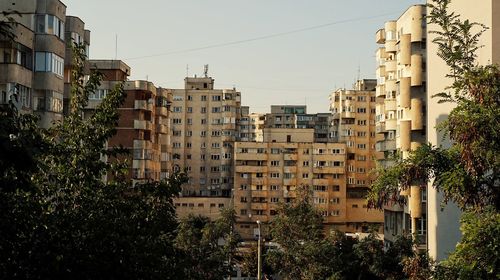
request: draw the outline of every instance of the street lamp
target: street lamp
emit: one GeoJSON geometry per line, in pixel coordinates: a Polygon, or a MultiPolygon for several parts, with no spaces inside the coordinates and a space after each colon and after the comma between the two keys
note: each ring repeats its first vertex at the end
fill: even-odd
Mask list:
{"type": "Polygon", "coordinates": [[[261,260],[261,224],[260,220],[257,220],[256,222],[258,226],[258,260],[257,275],[257,279],[260,280],[261,280],[261,265],[262,267],[261,260]]]}

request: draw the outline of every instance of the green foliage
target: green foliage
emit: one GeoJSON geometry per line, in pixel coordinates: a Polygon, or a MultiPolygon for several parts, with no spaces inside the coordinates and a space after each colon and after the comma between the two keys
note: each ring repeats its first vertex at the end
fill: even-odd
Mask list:
{"type": "Polygon", "coordinates": [[[87,103],[89,94],[99,86],[101,75],[93,72],[88,81],[83,82],[83,48],[77,45],[75,55],[76,61],[73,73],[72,106],[70,115],[49,129],[37,128],[37,118],[30,115],[20,115],[12,104],[1,108],[0,129],[0,239],[0,279],[179,279],[184,271],[179,250],[173,246],[177,224],[172,198],[180,191],[180,187],[187,179],[184,174],[174,174],[166,180],[133,185],[122,176],[123,163],[113,164],[102,160],[103,156],[113,157],[124,150],[106,147],[107,140],[113,135],[119,117],[117,109],[124,98],[123,86],[119,86],[109,93],[90,118],[84,119],[82,113],[87,103]],[[105,174],[113,174],[106,183],[102,179],[105,174]]]}
{"type": "Polygon", "coordinates": [[[425,255],[418,255],[404,260],[405,271],[411,279],[427,279],[431,276],[435,279],[500,279],[499,266],[500,230],[500,125],[500,68],[496,65],[477,66],[476,53],[479,48],[479,37],[488,29],[484,25],[461,20],[458,14],[449,11],[450,0],[434,0],[430,5],[429,22],[439,27],[440,31],[433,31],[438,36],[432,41],[438,45],[438,54],[450,68],[451,72],[447,76],[452,82],[445,92],[434,95],[442,102],[452,102],[456,105],[450,112],[447,120],[438,125],[438,129],[448,135],[453,145],[448,149],[424,145],[412,153],[408,159],[397,160],[395,165],[385,170],[379,169],[379,175],[369,196],[371,206],[381,208],[385,203],[397,202],[398,192],[414,183],[425,182],[433,178],[433,187],[444,194],[444,202],[453,201],[465,212],[461,222],[463,236],[454,253],[446,260],[436,265],[425,255]]]}
{"type": "Polygon", "coordinates": [[[235,212],[231,209],[223,209],[220,218],[215,221],[210,221],[207,217],[191,215],[181,221],[175,241],[175,247],[183,253],[183,257],[184,263],[188,264],[184,269],[185,279],[211,279],[218,280],[222,279],[229,274],[234,264],[234,256],[239,238],[237,234],[233,231],[233,227],[235,220],[235,212]]]}
{"type": "Polygon", "coordinates": [[[411,238],[403,237],[398,238],[389,249],[385,250],[383,243],[374,232],[362,239],[348,237],[343,233],[335,231],[325,236],[322,226],[322,217],[310,202],[310,194],[305,188],[300,190],[295,203],[282,205],[278,215],[271,224],[271,232],[273,239],[280,245],[278,250],[274,250],[268,253],[266,260],[274,269],[277,273],[285,279],[405,279],[402,262],[406,258],[414,255],[412,248],[413,244],[411,238]]]}
{"type": "Polygon", "coordinates": [[[438,54],[452,70],[448,77],[452,78],[452,84],[448,89],[453,93],[441,93],[437,95],[444,102],[453,102],[457,105],[451,111],[447,120],[440,124],[438,128],[451,138],[453,146],[449,149],[424,145],[414,151],[408,159],[396,161],[395,165],[387,169],[379,169],[379,177],[375,182],[370,196],[370,206],[381,208],[384,204],[392,202],[402,202],[397,193],[414,183],[424,183],[434,178],[434,187],[444,194],[444,203],[451,200],[463,209],[475,209],[479,211],[491,205],[500,211],[500,128],[500,69],[496,65],[476,66],[476,52],[479,48],[479,38],[486,29],[483,25],[460,20],[458,15],[448,10],[450,0],[436,0],[430,5],[429,22],[440,27],[440,31],[434,31],[437,36],[434,41],[438,46],[438,54]]]}

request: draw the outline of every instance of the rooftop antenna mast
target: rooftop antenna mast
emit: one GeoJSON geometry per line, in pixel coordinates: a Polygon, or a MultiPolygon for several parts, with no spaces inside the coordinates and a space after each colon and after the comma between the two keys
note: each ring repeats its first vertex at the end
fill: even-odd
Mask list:
{"type": "Polygon", "coordinates": [[[117,56],[118,42],[118,36],[119,35],[115,34],[115,60],[117,60],[117,56]]]}
{"type": "Polygon", "coordinates": [[[208,76],[208,72],[209,66],[210,65],[206,64],[204,66],[204,75],[206,79],[208,76]]]}
{"type": "Polygon", "coordinates": [[[187,64],[186,67],[186,77],[189,77],[189,64],[187,64]]]}

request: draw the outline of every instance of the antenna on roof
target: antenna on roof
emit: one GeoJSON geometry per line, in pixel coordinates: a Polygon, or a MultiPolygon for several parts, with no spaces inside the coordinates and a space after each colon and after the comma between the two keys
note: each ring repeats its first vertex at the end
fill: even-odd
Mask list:
{"type": "Polygon", "coordinates": [[[209,66],[210,65],[206,64],[204,66],[204,76],[207,77],[208,77],[208,70],[209,66]]]}
{"type": "Polygon", "coordinates": [[[117,56],[118,42],[118,36],[119,35],[115,34],[115,60],[117,60],[117,56]]]}
{"type": "Polygon", "coordinates": [[[186,77],[189,77],[189,66],[187,63],[186,68],[186,77]]]}

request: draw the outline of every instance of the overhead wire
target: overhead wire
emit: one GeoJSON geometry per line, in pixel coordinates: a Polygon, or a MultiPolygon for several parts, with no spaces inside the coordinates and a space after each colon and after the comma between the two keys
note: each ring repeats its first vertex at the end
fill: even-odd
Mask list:
{"type": "Polygon", "coordinates": [[[298,33],[323,28],[334,25],[359,21],[379,18],[387,16],[394,15],[400,13],[399,12],[394,12],[382,14],[366,17],[362,17],[340,20],[322,24],[293,30],[266,35],[245,39],[221,43],[187,49],[170,51],[162,53],[141,56],[126,58],[126,60],[135,60],[147,58],[158,57],[191,52],[228,46],[241,44],[256,41],[264,40],[279,37],[286,36],[291,34],[298,33]]]}

